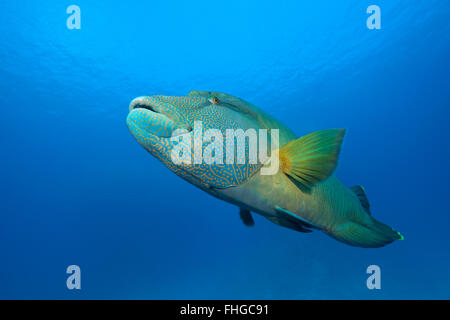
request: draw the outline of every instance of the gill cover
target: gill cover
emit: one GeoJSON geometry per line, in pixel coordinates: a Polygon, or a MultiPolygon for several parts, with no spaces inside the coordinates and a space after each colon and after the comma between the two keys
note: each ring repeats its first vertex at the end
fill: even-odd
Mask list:
{"type": "Polygon", "coordinates": [[[260,128],[257,122],[240,121],[246,114],[240,110],[239,105],[230,104],[230,101],[225,102],[223,94],[217,94],[220,98],[210,94],[199,94],[189,93],[189,99],[204,99],[206,104],[185,115],[193,124],[193,130],[171,139],[173,146],[171,150],[181,158],[187,160],[178,163],[173,171],[196,185],[209,189],[213,188],[220,189],[239,185],[245,182],[260,169],[263,163],[258,161],[250,163],[250,139],[244,139],[244,163],[238,163],[238,139],[233,135],[229,135],[230,128],[235,134],[240,128],[244,132],[250,128],[248,123],[253,123],[256,131],[260,128]],[[194,121],[201,121],[202,126],[197,125],[194,121]],[[228,155],[232,155],[232,163],[228,155]],[[184,156],[184,152],[189,153],[184,156]]]}

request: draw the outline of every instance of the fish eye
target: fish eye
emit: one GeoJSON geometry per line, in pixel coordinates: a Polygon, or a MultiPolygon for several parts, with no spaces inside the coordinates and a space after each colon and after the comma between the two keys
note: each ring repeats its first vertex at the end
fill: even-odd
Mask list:
{"type": "Polygon", "coordinates": [[[217,104],[219,103],[219,99],[217,97],[213,96],[208,100],[213,104],[217,104]]]}

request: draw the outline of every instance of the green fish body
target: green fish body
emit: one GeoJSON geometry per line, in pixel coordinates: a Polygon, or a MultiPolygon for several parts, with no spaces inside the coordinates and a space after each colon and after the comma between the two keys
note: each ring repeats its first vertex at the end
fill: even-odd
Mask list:
{"type": "MultiPolygon", "coordinates": [[[[364,190],[361,186],[346,187],[333,175],[345,130],[339,129],[322,130],[300,138],[291,130],[275,118],[248,102],[230,95],[214,92],[195,91],[184,97],[154,96],[136,98],[131,102],[127,123],[131,133],[142,146],[175,173],[187,181],[216,197],[236,205],[240,208],[240,217],[245,224],[250,226],[254,224],[251,212],[257,213],[277,224],[303,233],[319,230],[340,241],[350,245],[362,247],[380,247],[403,238],[400,234],[372,217],[368,200],[364,190]],[[262,174],[271,163],[261,161],[250,163],[249,158],[251,146],[245,139],[245,163],[207,163],[201,160],[198,153],[225,157],[229,147],[220,137],[227,137],[228,130],[239,130],[246,131],[250,129],[256,132],[278,130],[278,142],[268,137],[268,156],[274,156],[279,162],[279,170],[271,174],[262,174]],[[175,147],[186,151],[180,153],[187,157],[185,162],[175,164],[172,156],[175,147]],[[202,144],[200,140],[205,138],[207,132],[214,132],[214,137],[209,139],[210,143],[202,144]],[[198,125],[201,121],[203,135],[198,135],[198,125]],[[211,152],[211,146],[215,143],[216,148],[211,152]],[[220,156],[221,149],[225,150],[224,154],[220,156]]],[[[234,149],[229,153],[237,156],[234,149]]]]}

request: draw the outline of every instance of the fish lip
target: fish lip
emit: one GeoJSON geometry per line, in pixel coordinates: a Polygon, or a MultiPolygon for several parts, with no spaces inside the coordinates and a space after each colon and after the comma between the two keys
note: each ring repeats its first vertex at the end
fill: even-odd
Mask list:
{"type": "Polygon", "coordinates": [[[150,103],[146,97],[142,96],[140,97],[138,97],[132,100],[129,105],[129,110],[130,112],[135,109],[141,108],[149,110],[156,113],[160,113],[158,109],[150,103]]]}
{"type": "Polygon", "coordinates": [[[133,99],[129,105],[129,117],[135,110],[141,110],[141,112],[158,114],[160,119],[162,119],[173,125],[177,129],[181,129],[185,130],[175,134],[175,129],[170,136],[160,136],[148,130],[145,130],[147,134],[160,138],[165,138],[169,139],[178,135],[191,132],[193,128],[184,128],[177,120],[173,118],[172,114],[166,112],[163,108],[153,105],[150,101],[147,96],[142,96],[133,99]]]}

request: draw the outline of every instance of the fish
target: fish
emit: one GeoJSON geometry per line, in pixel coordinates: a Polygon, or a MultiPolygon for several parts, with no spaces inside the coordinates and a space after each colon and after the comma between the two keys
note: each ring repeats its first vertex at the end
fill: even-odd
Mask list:
{"type": "Polygon", "coordinates": [[[346,129],[327,129],[314,132],[301,137],[273,116],[245,100],[229,94],[212,91],[192,91],[186,96],[171,96],[157,95],[137,97],[130,102],[126,125],[137,142],[178,176],[213,196],[237,206],[240,218],[245,225],[250,227],[255,225],[252,213],[259,214],[275,224],[303,233],[319,231],[347,245],[366,248],[378,248],[404,238],[401,234],[372,216],[369,201],[364,188],[359,185],[347,187],[334,176],[346,129]],[[252,147],[250,136],[251,130],[261,133],[260,141],[266,141],[265,154],[257,159],[250,159],[252,147]],[[240,131],[246,133],[240,152],[234,143],[236,137],[227,134],[240,131]],[[226,152],[228,161],[219,161],[226,152]],[[237,161],[239,151],[242,161],[237,161]],[[205,156],[210,155],[209,162],[205,156]],[[262,139],[267,132],[266,140],[262,139]]]}

